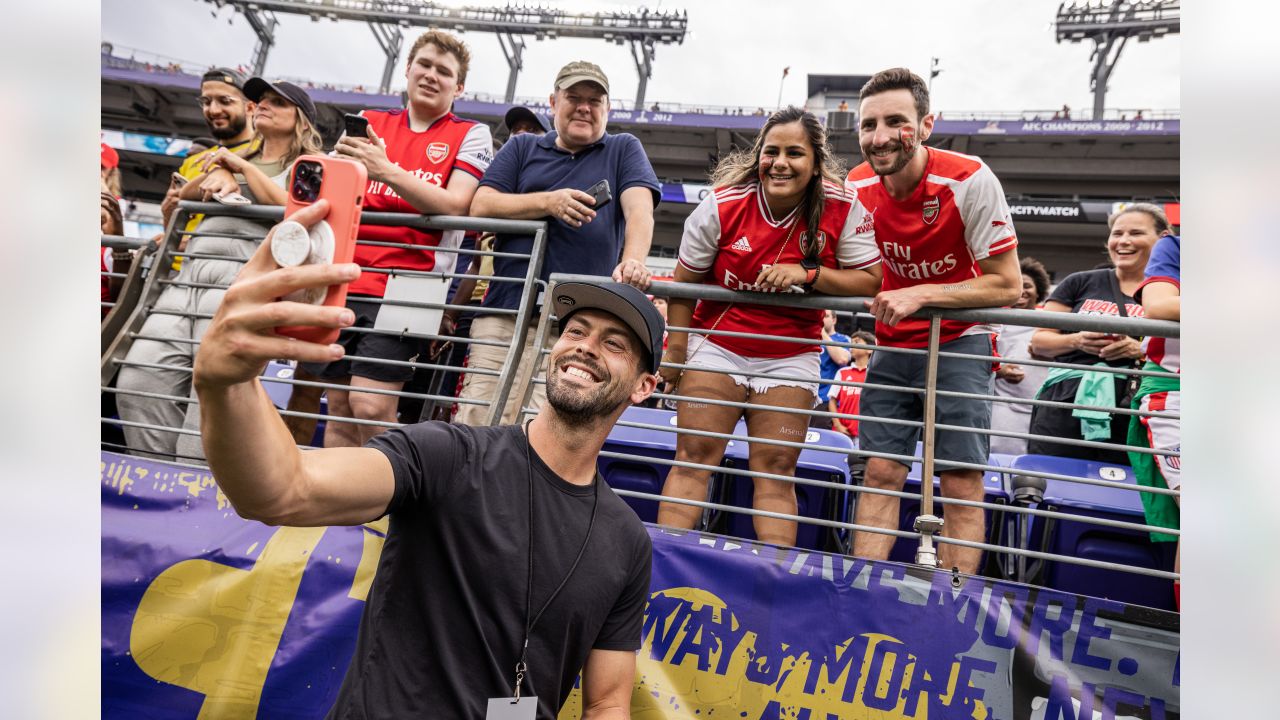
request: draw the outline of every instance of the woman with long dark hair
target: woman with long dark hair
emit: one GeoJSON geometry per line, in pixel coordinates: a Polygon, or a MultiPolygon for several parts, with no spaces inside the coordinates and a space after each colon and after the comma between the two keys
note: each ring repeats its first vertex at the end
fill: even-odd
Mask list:
{"type": "MultiPolygon", "coordinates": [[[[687,219],[674,278],[678,282],[713,284],[733,290],[873,296],[880,287],[879,255],[869,217],[855,195],[843,187],[843,175],[827,143],[825,129],[812,113],[790,106],[769,116],[750,151],[735,152],[722,159],[711,175],[714,188],[687,219]]],[[[678,404],[679,428],[729,434],[744,413],[750,437],[803,442],[810,419],[805,412],[814,407],[819,377],[819,349],[816,344],[788,342],[758,336],[772,335],[816,341],[821,338],[822,309],[669,299],[669,325],[705,331],[701,333],[669,332],[665,362],[689,365],[687,370],[664,367],[661,375],[692,399],[678,404]],[[750,407],[700,403],[699,398],[743,404],[750,407]],[[747,333],[756,337],[716,334],[712,331],[747,333]]],[[[794,484],[779,479],[754,478],[754,509],[795,515],[797,506],[794,484]]],[[[794,475],[798,448],[752,442],[749,454],[750,470],[777,475],[794,475]]],[[[666,497],[706,500],[710,471],[673,466],[662,491],[666,497]]],[[[677,444],[677,460],[712,466],[721,462],[726,440],[682,433],[677,444]]],[[[753,520],[757,539],[790,546],[796,539],[795,522],[756,515],[753,520]]],[[[692,529],[703,511],[695,506],[668,502],[660,504],[658,523],[692,529]]]]}

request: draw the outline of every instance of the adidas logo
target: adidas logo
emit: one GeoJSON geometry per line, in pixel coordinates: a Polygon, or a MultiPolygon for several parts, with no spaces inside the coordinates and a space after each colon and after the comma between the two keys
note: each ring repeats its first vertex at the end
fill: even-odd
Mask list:
{"type": "Polygon", "coordinates": [[[746,236],[743,236],[736,241],[731,245],[731,249],[744,252],[750,252],[752,248],[746,236]]]}

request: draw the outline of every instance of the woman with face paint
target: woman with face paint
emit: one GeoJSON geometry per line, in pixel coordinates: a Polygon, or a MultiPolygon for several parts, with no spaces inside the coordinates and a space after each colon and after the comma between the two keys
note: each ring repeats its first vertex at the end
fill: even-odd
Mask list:
{"type": "MultiPolygon", "coordinates": [[[[710,177],[714,190],[697,207],[686,222],[674,278],[677,282],[714,284],[734,291],[817,293],[869,297],[879,290],[881,275],[871,218],[853,194],[845,190],[823,126],[813,114],[793,106],[770,115],[750,151],[733,153],[722,159],[710,177]]],[[[680,402],[677,412],[680,429],[730,433],[744,413],[750,437],[803,442],[817,393],[823,310],[670,298],[668,324],[701,332],[669,332],[664,362],[687,367],[664,367],[660,374],[690,400],[680,402]],[[770,340],[767,335],[813,340],[812,344],[770,340]],[[702,403],[701,398],[733,404],[702,403]]],[[[795,487],[787,481],[754,477],[754,509],[794,515],[797,510],[795,487]]],[[[751,442],[749,464],[751,471],[785,476],[794,475],[798,448],[751,442]]],[[[663,496],[706,502],[710,471],[673,466],[664,485],[663,496]]],[[[724,456],[725,439],[681,434],[677,446],[677,460],[716,467],[724,456]]],[[[797,528],[793,521],[753,516],[755,535],[762,541],[793,546],[797,528]]],[[[701,507],[663,501],[657,522],[674,527],[693,528],[703,513],[701,507]]]]}

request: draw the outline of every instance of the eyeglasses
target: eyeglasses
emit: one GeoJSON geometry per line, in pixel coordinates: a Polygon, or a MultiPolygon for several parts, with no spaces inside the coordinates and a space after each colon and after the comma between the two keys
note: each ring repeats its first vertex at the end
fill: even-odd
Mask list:
{"type": "Polygon", "coordinates": [[[213,97],[201,96],[197,98],[197,102],[202,109],[207,109],[214,103],[220,107],[227,108],[235,106],[242,102],[238,97],[227,95],[213,97]]]}

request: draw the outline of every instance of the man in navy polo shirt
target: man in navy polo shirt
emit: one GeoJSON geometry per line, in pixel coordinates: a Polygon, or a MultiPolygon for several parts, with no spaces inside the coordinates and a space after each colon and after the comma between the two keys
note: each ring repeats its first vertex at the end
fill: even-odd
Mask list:
{"type": "MultiPolygon", "coordinates": [[[[660,184],[638,139],[630,134],[607,134],[609,84],[606,76],[596,64],[575,60],[559,71],[549,100],[555,129],[541,136],[526,134],[512,137],[497,154],[478,187],[470,208],[472,216],[549,221],[546,252],[540,276],[544,281],[554,272],[608,276],[646,290],[651,276],[644,262],[652,240],[654,209],[660,199],[660,184]],[[614,201],[596,211],[592,196],[584,191],[606,179],[614,201]]],[[[472,339],[496,341],[509,346],[514,335],[515,317],[507,315],[480,315],[472,325],[472,339]]],[[[490,282],[482,307],[517,309],[522,288],[520,282],[490,282]]],[[[491,401],[496,399],[496,376],[470,372],[466,375],[459,397],[491,401]]],[[[507,352],[504,346],[471,344],[467,368],[499,370],[507,352]]],[[[519,388],[540,369],[530,333],[513,388],[519,388]]],[[[532,249],[533,235],[498,234],[495,251],[527,253],[532,249]]],[[[524,277],[528,261],[516,258],[495,257],[494,277],[524,277]]],[[[453,421],[466,424],[482,424],[489,409],[483,405],[461,404],[453,421]]],[[[519,397],[508,397],[502,424],[517,421],[519,397]]],[[[537,385],[531,403],[540,408],[545,401],[544,387],[537,385]]]]}

